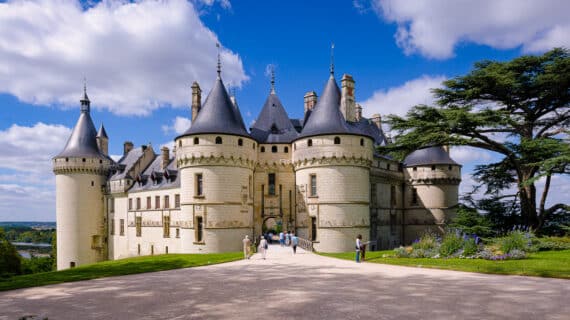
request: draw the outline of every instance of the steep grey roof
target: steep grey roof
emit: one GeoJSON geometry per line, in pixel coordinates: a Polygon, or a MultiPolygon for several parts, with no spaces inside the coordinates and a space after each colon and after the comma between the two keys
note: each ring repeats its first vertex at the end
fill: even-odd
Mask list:
{"type": "Polygon", "coordinates": [[[374,145],[386,145],[386,139],[383,132],[373,123],[369,119],[365,118],[361,118],[359,122],[348,123],[356,128],[355,129],[370,137],[374,140],[374,145]]]}
{"type": "MultiPolygon", "coordinates": [[[[127,177],[127,174],[132,167],[139,159],[139,158],[143,156],[144,151],[141,146],[138,148],[133,148],[117,162],[118,171],[111,176],[110,180],[117,180],[122,179],[127,177]]],[[[133,176],[128,178],[134,178],[133,176]]]]}
{"type": "Polygon", "coordinates": [[[108,139],[108,137],[105,129],[103,124],[101,124],[100,128],[97,134],[97,137],[106,138],[108,139]]]}
{"type": "Polygon", "coordinates": [[[81,112],[79,118],[63,151],[54,158],[71,157],[92,157],[106,159],[109,158],[102,154],[98,148],[96,139],[97,133],[89,111],[89,105],[84,103],[85,100],[82,100],[81,112]]]}
{"type": "Polygon", "coordinates": [[[135,182],[129,192],[135,191],[139,191],[163,189],[180,187],[180,181],[178,171],[173,156],[170,160],[166,170],[161,169],[162,158],[160,155],[156,155],[155,159],[151,163],[143,172],[139,177],[134,177],[135,182]]]}
{"type": "Polygon", "coordinates": [[[443,164],[458,165],[454,160],[450,158],[449,154],[444,150],[442,146],[432,146],[413,151],[403,161],[406,166],[430,165],[437,164],[443,164]]]}
{"type": "Polygon", "coordinates": [[[231,101],[222,80],[218,77],[214,85],[196,118],[189,129],[180,136],[205,133],[210,133],[231,134],[249,137],[238,109],[234,105],[231,101]]]}
{"type": "Polygon", "coordinates": [[[297,138],[298,134],[294,127],[277,95],[272,91],[266,100],[264,105],[257,119],[251,129],[251,136],[260,143],[289,143],[297,138]]]}
{"type": "Polygon", "coordinates": [[[290,120],[293,125],[293,126],[298,133],[300,133],[303,127],[303,120],[305,119],[290,119],[290,120]]]}

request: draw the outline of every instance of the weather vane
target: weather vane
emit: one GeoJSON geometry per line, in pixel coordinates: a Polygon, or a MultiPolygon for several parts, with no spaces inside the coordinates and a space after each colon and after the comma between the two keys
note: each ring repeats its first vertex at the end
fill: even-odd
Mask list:
{"type": "Polygon", "coordinates": [[[334,73],[334,43],[335,42],[331,43],[331,55],[330,72],[332,76],[334,73]]]}
{"type": "Polygon", "coordinates": [[[217,72],[219,78],[221,75],[221,66],[220,49],[220,44],[218,43],[216,43],[217,51],[218,49],[217,66],[217,72]]]}

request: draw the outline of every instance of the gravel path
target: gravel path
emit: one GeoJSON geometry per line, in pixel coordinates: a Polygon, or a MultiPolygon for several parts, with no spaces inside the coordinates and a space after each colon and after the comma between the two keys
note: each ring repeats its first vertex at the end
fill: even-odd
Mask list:
{"type": "Polygon", "coordinates": [[[348,319],[570,319],[570,280],[529,277],[489,275],[441,270],[414,268],[355,262],[324,257],[302,251],[293,257],[290,249],[272,245],[265,261],[257,253],[252,259],[211,266],[125,276],[0,292],[0,319],[16,319],[28,315],[47,317],[51,320],[61,319],[348,319]]]}

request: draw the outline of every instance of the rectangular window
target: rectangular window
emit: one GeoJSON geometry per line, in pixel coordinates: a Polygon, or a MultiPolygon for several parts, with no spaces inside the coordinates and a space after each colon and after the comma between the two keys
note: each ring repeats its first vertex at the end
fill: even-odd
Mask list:
{"type": "Polygon", "coordinates": [[[108,212],[110,213],[114,213],[115,209],[114,211],[114,198],[109,198],[108,201],[108,212]]]}
{"type": "Polygon", "coordinates": [[[141,209],[141,200],[138,196],[136,199],[136,209],[139,210],[141,209]]]}
{"type": "Polygon", "coordinates": [[[196,235],[196,242],[203,242],[203,217],[196,217],[196,224],[195,229],[196,235]]]}
{"type": "Polygon", "coordinates": [[[394,208],[396,205],[396,186],[392,185],[390,191],[390,202],[391,208],[394,208]]]}
{"type": "Polygon", "coordinates": [[[115,235],[115,219],[111,219],[110,221],[110,225],[109,227],[110,231],[110,235],[115,235]]]}
{"type": "Polygon", "coordinates": [[[137,237],[141,237],[142,231],[142,218],[141,216],[137,216],[136,218],[135,216],[136,231],[136,235],[137,237]]]}
{"type": "Polygon", "coordinates": [[[163,237],[165,238],[169,238],[170,236],[170,216],[163,216],[163,237]]]}
{"type": "Polygon", "coordinates": [[[412,202],[411,200],[412,205],[418,205],[418,197],[417,190],[416,188],[412,188],[412,202]]]}
{"type": "Polygon", "coordinates": [[[175,208],[180,208],[180,194],[175,194],[175,208]]]}
{"type": "Polygon", "coordinates": [[[249,196],[250,199],[253,198],[253,191],[252,180],[252,176],[249,176],[249,182],[248,186],[249,196]]]}
{"type": "Polygon", "coordinates": [[[131,198],[129,198],[128,203],[128,210],[132,210],[133,206],[133,199],[131,198]]]}
{"type": "Polygon", "coordinates": [[[147,209],[151,209],[152,207],[151,202],[151,198],[149,195],[147,198],[147,202],[146,207],[147,209]]]}
{"type": "Polygon", "coordinates": [[[311,217],[311,239],[312,241],[316,241],[317,237],[317,222],[316,217],[311,217]]]}
{"type": "Polygon", "coordinates": [[[201,173],[197,173],[195,176],[195,196],[203,196],[203,176],[201,173]]]}
{"type": "Polygon", "coordinates": [[[164,197],[164,208],[170,208],[169,197],[170,196],[166,195],[164,197]]]}
{"type": "Polygon", "coordinates": [[[176,228],[176,238],[180,238],[180,229],[178,228],[176,228]]]}
{"type": "Polygon", "coordinates": [[[271,195],[275,195],[275,182],[276,178],[275,173],[269,173],[268,176],[268,194],[271,195]]]}
{"type": "Polygon", "coordinates": [[[159,209],[160,207],[160,196],[155,196],[155,209],[159,209]]]}
{"type": "Polygon", "coordinates": [[[125,227],[124,226],[124,219],[120,219],[120,236],[124,236],[125,227]]]}
{"type": "Polygon", "coordinates": [[[317,196],[317,179],[316,174],[311,174],[310,177],[310,196],[317,196]]]}

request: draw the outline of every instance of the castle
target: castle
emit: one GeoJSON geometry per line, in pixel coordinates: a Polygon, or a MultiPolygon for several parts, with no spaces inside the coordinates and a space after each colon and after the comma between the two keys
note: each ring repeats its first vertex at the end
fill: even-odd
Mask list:
{"type": "Polygon", "coordinates": [[[427,229],[441,227],[454,213],[458,200],[461,166],[451,159],[447,147],[433,146],[414,151],[402,162],[378,153],[375,147],[389,143],[382,129],[379,114],[367,119],[362,116],[362,109],[355,101],[355,82],[351,76],[344,74],[339,89],[331,66],[330,76],[320,97],[313,90],[304,96],[304,119],[290,119],[276,94],[273,78],[270,92],[257,119],[248,132],[245,126],[236,101],[225,88],[218,65],[218,77],[203,104],[199,83],[192,84],[191,127],[176,139],[173,151],[164,146],[157,155],[151,145],[136,147],[130,142],[124,142],[124,155],[116,162],[108,156],[109,139],[103,125],[97,132],[90,114],[90,101],[85,90],[82,100],[80,116],[63,151],[53,158],[53,170],[56,176],[57,247],[57,270],[95,262],[139,255],[240,251],[244,234],[254,238],[267,230],[291,230],[301,237],[313,241],[314,250],[325,252],[353,251],[355,237],[359,234],[375,243],[374,248],[389,248],[411,242],[427,229]]]}

